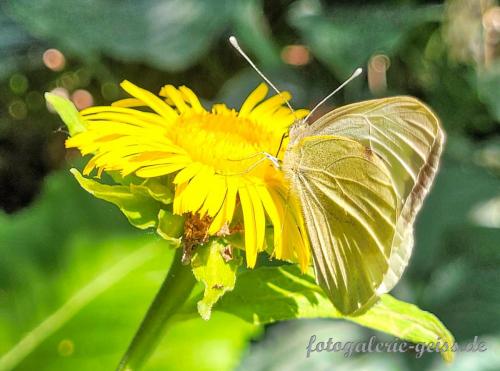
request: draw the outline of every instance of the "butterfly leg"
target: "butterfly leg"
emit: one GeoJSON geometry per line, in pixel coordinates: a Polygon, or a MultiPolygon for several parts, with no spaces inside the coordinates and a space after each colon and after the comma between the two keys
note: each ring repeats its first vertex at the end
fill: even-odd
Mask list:
{"type": "MultiPolygon", "coordinates": [[[[261,155],[265,156],[261,158],[248,167],[246,170],[240,172],[230,173],[218,173],[219,175],[228,176],[238,176],[246,174],[250,172],[263,162],[267,160],[271,161],[271,162],[275,168],[280,169],[280,164],[278,159],[270,154],[266,152],[260,152],[258,153],[253,155],[248,158],[256,157],[256,155],[261,155]]],[[[233,161],[242,161],[246,159],[242,159],[240,160],[230,160],[233,161]]]]}
{"type": "Polygon", "coordinates": [[[228,158],[227,161],[233,161],[235,162],[242,161],[257,157],[257,156],[264,155],[267,153],[262,151],[261,152],[257,152],[251,155],[244,157],[236,159],[232,159],[228,158]]]}

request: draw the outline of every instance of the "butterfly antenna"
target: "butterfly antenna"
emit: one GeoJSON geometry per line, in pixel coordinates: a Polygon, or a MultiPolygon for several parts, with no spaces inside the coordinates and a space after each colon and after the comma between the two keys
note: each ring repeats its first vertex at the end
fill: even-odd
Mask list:
{"type": "Polygon", "coordinates": [[[313,113],[330,98],[334,95],[345,86],[360,75],[363,71],[362,68],[357,68],[348,79],[344,82],[337,88],[331,93],[328,95],[315,106],[309,113],[305,118],[303,121],[306,122],[313,113]]]}
{"type": "MultiPolygon", "coordinates": [[[[264,75],[250,58],[242,49],[239,44],[235,36],[230,36],[229,41],[234,48],[241,54],[255,71],[260,75],[262,79],[272,87],[272,89],[278,93],[278,95],[282,96],[282,94],[272,82],[264,75]]],[[[288,100],[283,97],[283,101],[288,107],[296,118],[294,109],[293,109],[288,100]]]]}

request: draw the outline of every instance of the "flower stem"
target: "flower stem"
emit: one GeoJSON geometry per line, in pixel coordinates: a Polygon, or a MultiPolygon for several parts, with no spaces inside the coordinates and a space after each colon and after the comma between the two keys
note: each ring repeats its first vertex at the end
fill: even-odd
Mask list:
{"type": "Polygon", "coordinates": [[[191,270],[186,266],[181,263],[183,253],[182,248],[177,248],[175,254],[172,264],[167,275],[161,287],[127,350],[116,371],[135,371],[140,369],[151,355],[161,339],[169,323],[171,318],[188,298],[196,282],[191,270]]]}

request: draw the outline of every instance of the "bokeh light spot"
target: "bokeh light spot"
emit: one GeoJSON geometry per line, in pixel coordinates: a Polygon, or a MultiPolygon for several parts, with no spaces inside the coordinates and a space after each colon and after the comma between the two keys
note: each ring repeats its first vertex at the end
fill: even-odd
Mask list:
{"type": "Polygon", "coordinates": [[[72,94],[71,99],[75,105],[78,110],[82,110],[83,109],[92,106],[93,102],[93,97],[89,91],[82,89],[78,89],[72,94]]]}
{"type": "Polygon", "coordinates": [[[300,66],[308,64],[310,60],[310,54],[308,49],[303,45],[288,45],[282,49],[281,56],[282,60],[286,63],[291,65],[300,66]]]}
{"type": "Polygon", "coordinates": [[[59,354],[64,357],[66,357],[71,356],[74,352],[74,344],[72,340],[68,339],[63,339],[63,340],[59,342],[58,347],[57,349],[59,354]]]}
{"type": "Polygon", "coordinates": [[[51,48],[51,49],[46,50],[43,54],[43,62],[46,67],[54,71],[60,71],[65,68],[66,61],[64,56],[63,53],[56,49],[51,48]]]}
{"type": "Polygon", "coordinates": [[[101,85],[101,95],[102,95],[104,99],[111,101],[117,100],[119,97],[120,91],[119,87],[115,84],[111,82],[107,82],[101,85]]]}
{"type": "Polygon", "coordinates": [[[27,77],[21,74],[16,74],[12,75],[9,81],[9,85],[12,92],[19,95],[23,94],[27,91],[28,87],[29,86],[27,77]]]}
{"type": "Polygon", "coordinates": [[[26,105],[23,101],[19,100],[14,100],[9,106],[9,113],[14,119],[19,120],[25,119],[27,115],[27,110],[28,112],[26,105]]]}
{"type": "Polygon", "coordinates": [[[85,87],[89,85],[90,83],[91,78],[91,74],[89,70],[84,68],[79,68],[75,73],[79,81],[79,86],[81,87],[85,87]]]}
{"type": "Polygon", "coordinates": [[[72,90],[80,86],[80,83],[78,75],[74,73],[68,72],[62,75],[58,80],[59,85],[64,87],[69,90],[72,90]]]}
{"type": "Polygon", "coordinates": [[[368,64],[368,69],[367,73],[368,77],[368,85],[371,92],[375,94],[380,94],[384,92],[387,88],[387,81],[386,72],[390,66],[390,59],[387,55],[381,54],[376,54],[371,57],[368,64]]]}

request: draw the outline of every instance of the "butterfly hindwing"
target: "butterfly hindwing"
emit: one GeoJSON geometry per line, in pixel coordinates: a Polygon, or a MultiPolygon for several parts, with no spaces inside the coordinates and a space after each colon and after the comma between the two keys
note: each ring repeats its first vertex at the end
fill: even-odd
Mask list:
{"type": "Polygon", "coordinates": [[[294,193],[300,200],[311,244],[317,280],[330,297],[337,309],[346,314],[353,314],[362,311],[377,299],[377,291],[388,268],[392,244],[395,234],[398,210],[398,199],[387,168],[383,161],[362,144],[351,139],[329,135],[307,137],[289,149],[285,161],[286,171],[289,176],[294,193]]]}

